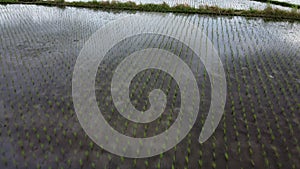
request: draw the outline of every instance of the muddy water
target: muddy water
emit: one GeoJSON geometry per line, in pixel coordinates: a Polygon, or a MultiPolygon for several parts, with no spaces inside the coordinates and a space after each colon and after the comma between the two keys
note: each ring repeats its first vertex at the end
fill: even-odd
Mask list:
{"type": "Polygon", "coordinates": [[[85,9],[14,5],[0,6],[0,137],[0,168],[34,168],[39,166],[43,168],[146,168],[185,168],[225,168],[249,167],[262,168],[299,168],[299,148],[300,117],[299,112],[300,88],[300,23],[266,21],[259,19],[249,19],[241,17],[216,17],[201,15],[181,15],[150,13],[133,13],[110,11],[95,11],[85,9]],[[116,65],[126,56],[126,52],[140,48],[153,47],[163,43],[169,49],[187,51],[177,54],[188,63],[197,79],[201,95],[200,110],[196,124],[188,136],[175,148],[160,156],[136,160],[118,157],[96,146],[83,131],[76,117],[73,106],[71,94],[72,72],[80,51],[84,44],[95,31],[111,21],[128,15],[148,16],[159,19],[167,15],[195,23],[207,35],[219,53],[226,73],[228,93],[224,115],[214,135],[205,144],[199,144],[197,140],[210,105],[210,82],[202,63],[198,60],[193,59],[193,55],[176,42],[170,43],[159,37],[134,37],[120,43],[99,67],[96,79],[96,94],[98,103],[109,123],[120,132],[132,136],[151,136],[162,132],[172,124],[177,115],[180,102],[180,91],[172,78],[163,72],[145,71],[136,76],[136,80],[131,86],[133,104],[140,110],[148,108],[147,92],[158,87],[169,94],[169,107],[158,120],[148,125],[135,124],[119,116],[111,100],[110,91],[110,79],[116,65]],[[148,87],[142,88],[146,82],[148,87]]]}

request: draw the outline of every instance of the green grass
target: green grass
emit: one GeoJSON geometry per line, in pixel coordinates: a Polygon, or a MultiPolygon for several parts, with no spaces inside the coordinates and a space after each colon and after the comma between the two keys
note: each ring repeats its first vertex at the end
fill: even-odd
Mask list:
{"type": "Polygon", "coordinates": [[[67,6],[74,7],[78,7],[98,9],[104,9],[125,10],[136,11],[159,12],[164,12],[181,13],[204,14],[222,15],[237,16],[258,17],[280,19],[300,20],[300,14],[295,8],[290,11],[282,10],[278,9],[274,9],[269,6],[263,10],[255,10],[251,8],[248,10],[242,10],[228,9],[220,8],[216,6],[201,6],[198,8],[194,8],[187,5],[179,5],[172,7],[165,3],[161,4],[137,4],[133,2],[125,2],[123,3],[115,1],[111,2],[105,1],[99,2],[95,1],[85,2],[64,2],[64,0],[47,1],[23,0],[1,0],[0,4],[30,4],[50,6],[66,7],[67,6]]]}
{"type": "Polygon", "coordinates": [[[14,3],[18,2],[18,0],[0,0],[0,3],[14,3]]]}

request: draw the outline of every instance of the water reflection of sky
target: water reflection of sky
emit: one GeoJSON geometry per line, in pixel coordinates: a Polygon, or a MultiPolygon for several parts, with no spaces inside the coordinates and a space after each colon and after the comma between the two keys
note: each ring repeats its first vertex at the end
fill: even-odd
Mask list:
{"type": "MultiPolygon", "coordinates": [[[[33,6],[19,5],[10,5],[6,6],[0,6],[0,26],[3,31],[11,27],[21,27],[25,29],[33,26],[34,31],[45,31],[37,28],[40,27],[44,27],[44,25],[52,25],[47,28],[47,32],[54,32],[65,31],[71,33],[75,31],[85,30],[89,34],[93,33],[97,29],[110,21],[114,20],[123,16],[127,16],[130,14],[123,12],[116,13],[110,12],[97,11],[88,9],[76,8],[67,7],[66,9],[62,9],[54,7],[33,6]]],[[[283,43],[290,43],[294,45],[299,46],[300,42],[300,24],[296,23],[282,22],[269,22],[254,20],[239,19],[239,25],[246,29],[249,27],[262,27],[264,24],[264,32],[267,32],[266,36],[270,35],[277,35],[275,36],[271,36],[277,39],[276,41],[283,43]]],[[[191,18],[197,18],[192,20],[196,22],[200,22],[201,18],[194,17],[198,15],[192,15],[191,18]]],[[[221,19],[217,19],[218,26],[222,21],[222,18],[227,18],[225,17],[220,17],[221,19]]],[[[208,28],[214,29],[215,25],[208,24],[208,28]]],[[[149,15],[149,13],[142,13],[138,12],[137,15],[149,15]]],[[[6,34],[4,32],[0,31],[3,36],[1,37],[6,37],[6,34]]],[[[155,13],[154,15],[159,15],[161,16],[166,14],[155,13]]],[[[233,28],[237,23],[232,23],[233,28]]],[[[243,18],[242,16],[237,18],[243,18]]]]}
{"type": "Polygon", "coordinates": [[[77,8],[67,8],[67,10],[54,7],[46,7],[40,6],[38,7],[30,5],[17,5],[1,6],[0,4],[0,9],[1,13],[0,18],[0,25],[18,25],[23,24],[28,22],[36,24],[42,24],[51,22],[55,23],[64,22],[71,22],[73,23],[77,21],[84,22],[88,21],[92,22],[97,20],[98,22],[105,23],[111,20],[115,20],[118,16],[124,14],[115,14],[113,15],[107,12],[100,12],[102,14],[99,16],[99,10],[98,12],[92,10],[86,9],[82,9],[78,10],[77,8]],[[99,21],[99,17],[101,18],[99,21]]]}

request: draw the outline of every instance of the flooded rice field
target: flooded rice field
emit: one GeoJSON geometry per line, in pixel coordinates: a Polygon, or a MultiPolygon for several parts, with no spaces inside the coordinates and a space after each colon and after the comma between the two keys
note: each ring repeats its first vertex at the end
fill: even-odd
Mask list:
{"type": "MultiPolygon", "coordinates": [[[[217,6],[221,8],[229,8],[243,10],[249,10],[250,8],[255,9],[264,10],[267,6],[267,4],[265,3],[255,1],[247,0],[208,0],[159,0],[131,0],[131,2],[134,2],[138,4],[150,4],[148,3],[159,4],[166,3],[171,6],[174,6],[179,4],[183,4],[188,5],[192,7],[198,8],[200,6],[207,6],[205,5],[212,6],[217,6]]],[[[277,5],[270,4],[271,7],[280,9],[289,10],[290,10],[290,8],[284,7],[277,5]]],[[[71,2],[78,1],[78,0],[66,0],[66,2],[71,2]]],[[[128,0],[117,0],[120,2],[128,2],[128,0]]],[[[81,0],[79,1],[87,2],[91,0],[89,0],[81,0]]],[[[101,0],[96,0],[99,1],[103,1],[101,0]]]]}
{"type": "Polygon", "coordinates": [[[286,2],[298,5],[300,5],[300,0],[278,0],[276,1],[282,2],[286,2]]]}
{"type": "MultiPolygon", "coordinates": [[[[165,168],[283,168],[300,168],[300,23],[269,21],[256,18],[208,16],[204,15],[161,14],[157,13],[133,13],[113,11],[98,11],[85,9],[46,7],[30,5],[7,5],[0,8],[0,168],[114,168],[165,168]],[[224,114],[215,132],[209,140],[202,144],[197,141],[210,105],[211,93],[210,80],[202,63],[184,46],[159,36],[136,36],[120,42],[107,56],[99,66],[96,78],[96,96],[98,104],[109,124],[120,132],[132,137],[148,137],[161,133],[173,123],[177,116],[180,103],[180,91],[171,76],[164,72],[156,70],[146,70],[138,74],[132,84],[130,98],[137,109],[142,110],[149,108],[147,93],[153,89],[160,88],[167,93],[168,109],[156,120],[148,124],[134,123],[119,115],[112,101],[110,86],[113,72],[118,64],[132,51],[144,48],[162,46],[175,52],[189,65],[197,80],[200,96],[200,110],[195,124],[189,134],[175,147],[161,155],[142,159],[123,158],[110,153],[96,145],[85,133],[78,120],[74,108],[72,97],[72,75],[76,60],[84,44],[95,31],[114,20],[128,15],[150,16],[158,20],[166,16],[192,22],[200,28],[212,42],[219,55],[225,69],[227,84],[227,96],[224,114]]],[[[174,27],[174,31],[182,31],[178,28],[174,27]]]]}

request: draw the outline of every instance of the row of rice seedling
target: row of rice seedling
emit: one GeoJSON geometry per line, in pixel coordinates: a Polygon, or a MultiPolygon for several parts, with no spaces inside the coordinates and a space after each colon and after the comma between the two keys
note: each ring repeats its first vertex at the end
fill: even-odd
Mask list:
{"type": "MultiPolygon", "coordinates": [[[[283,92],[283,94],[287,101],[287,105],[290,106],[290,113],[291,113],[293,118],[297,118],[296,111],[297,108],[294,106],[299,102],[299,98],[292,95],[295,93],[297,93],[297,87],[294,87],[293,83],[292,86],[289,79],[293,79],[293,78],[289,73],[285,71],[288,68],[287,63],[293,63],[290,61],[285,61],[280,58],[281,54],[282,56],[282,51],[278,52],[278,50],[274,50],[276,51],[272,51],[272,55],[276,57],[273,60],[276,64],[277,62],[276,66],[278,71],[282,72],[286,72],[287,75],[282,77],[285,84],[280,83],[279,87],[283,92]],[[286,88],[286,89],[289,93],[286,94],[284,88],[286,88]],[[277,58],[279,61],[278,63],[276,60],[277,58]]],[[[294,136],[294,132],[293,125],[289,123],[288,125],[290,132],[291,136],[294,136]]],[[[293,140],[295,145],[299,144],[298,143],[298,138],[294,137],[293,140]]],[[[276,91],[273,87],[274,86],[270,86],[272,87],[274,91],[276,91]]],[[[295,130],[299,129],[299,127],[298,126],[295,130]]],[[[277,96],[277,100],[280,101],[278,97],[277,96]]],[[[293,53],[289,52],[290,55],[293,55],[291,54],[293,53]]],[[[297,55],[294,55],[294,57],[297,57],[297,55]]],[[[296,82],[296,86],[298,85],[296,82]]]]}
{"type": "MultiPolygon", "coordinates": [[[[253,72],[252,67],[251,69],[250,65],[247,65],[247,67],[250,73],[251,72],[253,72]]],[[[259,128],[257,128],[257,131],[259,131],[258,136],[258,138],[261,138],[260,133],[261,129],[259,128]]],[[[265,163],[268,167],[269,163],[269,160],[267,159],[265,159],[265,163]]],[[[257,115],[256,115],[252,117],[255,119],[257,119],[257,115]]],[[[257,87],[255,90],[255,93],[257,93],[257,87]]],[[[254,49],[250,48],[248,48],[252,51],[254,49]]],[[[263,149],[266,147],[262,146],[263,149]]],[[[253,74],[252,73],[249,74],[251,75],[252,74],[253,77],[253,74]]],[[[245,58],[248,59],[248,58],[249,57],[245,58]]],[[[245,78],[244,78],[245,80],[247,79],[245,78]]],[[[253,53],[255,53],[254,51],[253,53]]],[[[256,82],[255,80],[254,82],[256,82]]],[[[258,83],[257,85],[259,85],[258,83]]]]}
{"type": "MultiPolygon", "coordinates": [[[[225,113],[220,125],[222,125],[223,130],[224,146],[224,158],[226,161],[225,168],[228,168],[228,162],[232,157],[230,152],[229,151],[230,145],[229,147],[228,138],[228,132],[229,128],[227,120],[228,116],[228,112],[226,113],[225,113]]],[[[225,49],[225,43],[221,43],[219,42],[224,42],[224,28],[222,22],[219,24],[216,23],[217,36],[216,40],[214,44],[218,44],[218,53],[221,54],[223,49],[225,49]]],[[[228,58],[227,54],[226,56],[223,63],[228,66],[224,67],[225,71],[226,69],[226,74],[230,73],[229,72],[228,63],[228,58]]],[[[227,84],[228,86],[232,86],[231,81],[230,81],[227,76],[227,84]]],[[[216,20],[215,22],[217,22],[216,20]]],[[[232,100],[231,98],[230,100],[232,100]]],[[[221,19],[222,21],[222,18],[221,19]]]]}
{"type": "MultiPolygon", "coordinates": [[[[272,51],[271,50],[271,55],[275,57],[272,58],[272,60],[269,60],[267,57],[266,61],[269,62],[265,65],[269,66],[270,71],[267,72],[275,72],[274,67],[278,67],[278,65],[270,66],[271,62],[274,61],[275,61],[276,57],[277,54],[272,51]]],[[[274,78],[273,76],[271,77],[269,74],[270,79],[269,77],[270,84],[269,82],[270,85],[269,86],[271,87],[270,91],[271,89],[273,93],[275,98],[279,100],[277,101],[280,101],[278,97],[277,98],[278,94],[277,91],[275,89],[273,84],[275,84],[271,82],[272,77],[274,78]]],[[[282,87],[281,84],[279,84],[281,88],[282,87]]],[[[278,69],[277,69],[277,70],[281,71],[278,69]]],[[[268,71],[266,70],[265,70],[266,72],[268,71]]],[[[284,77],[283,78],[284,80],[284,77]]]]}
{"type": "MultiPolygon", "coordinates": [[[[233,131],[230,137],[233,137],[235,140],[235,145],[233,148],[232,145],[228,145],[230,150],[237,154],[235,154],[230,155],[233,157],[235,156],[240,157],[242,156],[241,149],[242,149],[241,145],[241,141],[238,123],[237,113],[236,107],[238,107],[238,105],[236,105],[241,103],[236,100],[239,98],[233,91],[229,93],[228,92],[230,103],[231,101],[231,112],[232,116],[228,116],[234,120],[230,123],[233,127],[233,131]]],[[[230,25],[235,25],[231,22],[225,21],[225,26],[221,26],[225,29],[226,40],[222,43],[226,44],[227,48],[229,51],[229,53],[225,54],[227,62],[230,61],[227,66],[228,66],[228,70],[229,72],[231,66],[233,66],[234,75],[231,71],[230,73],[237,82],[238,83],[239,82],[237,77],[237,75],[238,77],[236,64],[234,62],[234,50],[235,52],[234,46],[232,43],[234,40],[234,36],[230,36],[230,32],[233,32],[230,25]],[[228,45],[229,45],[229,50],[228,48],[227,44],[228,45]]],[[[230,88],[236,88],[236,87],[232,86],[237,84],[234,84],[232,79],[228,79],[228,84],[230,88]]],[[[238,92],[239,92],[240,86],[237,87],[238,92]]],[[[238,158],[238,161],[241,162],[241,158],[238,158]]],[[[226,50],[226,47],[224,47],[224,50],[226,50]]]]}
{"type": "MultiPolygon", "coordinates": [[[[251,95],[251,92],[249,92],[249,86],[247,86],[247,96],[253,101],[249,104],[251,104],[251,112],[253,113],[253,117],[252,117],[255,121],[254,125],[255,124],[257,131],[257,138],[261,143],[261,147],[263,150],[263,156],[265,163],[266,166],[269,166],[267,155],[264,144],[262,142],[262,138],[261,131],[265,130],[263,128],[261,129],[259,125],[257,120],[260,116],[260,112],[255,112],[255,109],[257,108],[254,107],[255,103],[255,101],[251,95]]],[[[246,65],[248,72],[247,74],[250,74],[250,78],[254,83],[254,92],[258,99],[262,98],[261,97],[258,89],[258,85],[259,85],[255,79],[255,77],[252,73],[256,70],[254,69],[258,69],[257,62],[250,63],[250,62],[252,58],[247,55],[246,59],[247,65],[246,65]]],[[[248,46],[248,50],[250,50],[252,54],[252,57],[255,52],[256,48],[253,49],[251,46],[248,46]]],[[[245,34],[243,35],[247,35],[247,37],[251,39],[252,35],[248,32],[250,31],[245,31],[245,34]]],[[[242,79],[244,79],[247,85],[249,82],[246,77],[242,79]]],[[[276,159],[277,163],[280,163],[280,159],[276,159]]],[[[254,36],[253,38],[253,40],[258,37],[254,36]]],[[[259,99],[258,101],[259,105],[261,102],[259,99]]],[[[278,166],[280,166],[279,164],[278,166]]]]}
{"type": "MultiPolygon", "coordinates": [[[[278,118],[279,118],[277,113],[274,112],[276,112],[273,107],[273,104],[275,107],[275,104],[272,103],[270,99],[269,94],[266,96],[268,101],[266,102],[269,104],[270,108],[272,111],[273,116],[275,117],[276,127],[279,132],[278,133],[281,135],[283,134],[281,133],[287,133],[280,130],[284,127],[279,127],[279,123],[278,118]]],[[[269,87],[270,85],[271,89],[269,89],[266,87],[264,87],[266,91],[267,90],[271,90],[275,96],[273,97],[278,99],[278,94],[274,88],[272,81],[271,82],[272,76],[270,76],[269,71],[266,70],[264,64],[262,67],[265,72],[264,71],[266,78],[267,76],[269,80],[270,79],[269,87]]],[[[269,123],[267,123],[269,128],[269,131],[271,135],[271,140],[274,141],[275,139],[275,135],[273,135],[277,133],[273,133],[272,129],[271,128],[271,124],[269,123]]],[[[271,66],[270,65],[269,60],[262,60],[261,59],[262,63],[266,63],[265,65],[271,66]]],[[[270,58],[270,54],[266,55],[266,53],[264,52],[262,52],[262,57],[270,58]]],[[[281,137],[285,143],[285,138],[282,138],[282,135],[281,137]]],[[[274,64],[272,64],[275,66],[278,66],[274,64]]],[[[262,35],[258,35],[258,37],[260,36],[262,35]]],[[[263,78],[260,79],[263,80],[263,78]]],[[[280,102],[280,100],[277,101],[280,102]]],[[[271,70],[272,72],[272,67],[271,70]]],[[[286,119],[288,119],[287,117],[286,119]]],[[[264,80],[265,82],[265,79],[264,80]]]]}
{"type": "MultiPolygon", "coordinates": [[[[222,164],[222,167],[224,163],[227,164],[226,157],[224,156],[226,152],[225,151],[225,143],[224,145],[220,145],[219,143],[220,141],[218,138],[219,134],[218,136],[216,132],[216,136],[212,136],[212,158],[213,162],[211,163],[211,167],[213,168],[217,168],[221,167],[222,164]]],[[[216,27],[216,25],[217,25],[215,20],[210,19],[209,26],[206,28],[209,30],[209,34],[207,34],[208,38],[210,33],[211,35],[211,40],[213,44],[217,44],[219,42],[215,40],[218,38],[215,34],[216,32],[213,31],[213,29],[209,29],[209,27],[216,27]]],[[[224,144],[225,140],[224,137],[222,137],[221,142],[223,142],[224,144]]],[[[220,135],[223,134],[220,129],[220,135]]],[[[213,80],[214,79],[211,79],[211,84],[213,80]]],[[[210,89],[213,90],[215,89],[210,89]]],[[[209,57],[208,55],[207,57],[209,57]]],[[[216,48],[216,45],[215,46],[216,48]]]]}
{"type": "MultiPolygon", "coordinates": [[[[253,56],[249,45],[245,45],[247,41],[246,39],[252,39],[248,36],[247,36],[242,27],[239,27],[238,30],[241,30],[242,35],[245,39],[241,41],[242,45],[241,48],[245,51],[246,55],[244,56],[246,60],[246,64],[244,68],[246,69],[242,70],[243,64],[243,63],[240,58],[239,60],[239,64],[241,69],[242,69],[241,73],[241,77],[242,79],[241,83],[246,84],[243,86],[245,89],[245,93],[239,93],[240,97],[244,97],[248,98],[248,99],[247,103],[243,102],[242,103],[243,120],[246,126],[247,131],[248,147],[248,151],[250,158],[250,160],[252,167],[255,167],[255,162],[254,158],[258,159],[256,158],[258,157],[254,157],[253,147],[255,148],[256,146],[253,140],[255,137],[253,138],[254,133],[250,132],[256,129],[258,133],[257,135],[257,139],[260,140],[260,132],[261,130],[257,124],[257,114],[255,111],[253,100],[251,95],[249,82],[246,77],[250,75],[250,79],[254,79],[252,72],[251,65],[248,60],[249,58],[248,52],[251,56],[253,56]],[[248,109],[244,106],[248,104],[249,105],[250,103],[250,107],[248,109]],[[252,124],[253,120],[254,122],[253,128],[251,128],[253,123],[252,124]]],[[[264,157],[264,159],[266,167],[268,167],[268,162],[266,161],[269,161],[267,156],[264,157]]],[[[257,89],[257,84],[254,83],[253,87],[257,89]]],[[[264,153],[265,152],[264,147],[265,146],[261,146],[261,147],[264,153]]],[[[238,57],[243,58],[243,54],[238,57]]],[[[235,25],[239,25],[237,22],[235,25]]],[[[239,39],[243,37],[238,37],[239,39]]]]}

